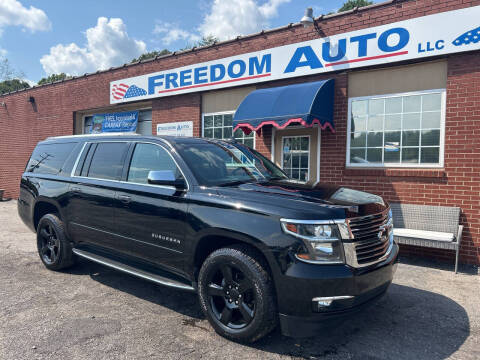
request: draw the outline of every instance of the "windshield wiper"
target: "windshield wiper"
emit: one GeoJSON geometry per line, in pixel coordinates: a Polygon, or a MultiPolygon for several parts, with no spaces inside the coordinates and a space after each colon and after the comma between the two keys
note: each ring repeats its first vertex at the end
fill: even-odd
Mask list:
{"type": "Polygon", "coordinates": [[[269,177],[268,180],[283,180],[288,179],[287,177],[283,176],[271,176],[273,177],[269,177]]]}
{"type": "Polygon", "coordinates": [[[215,185],[220,187],[233,186],[240,185],[248,183],[256,182],[258,180],[251,179],[249,180],[239,180],[222,183],[215,185]]]}

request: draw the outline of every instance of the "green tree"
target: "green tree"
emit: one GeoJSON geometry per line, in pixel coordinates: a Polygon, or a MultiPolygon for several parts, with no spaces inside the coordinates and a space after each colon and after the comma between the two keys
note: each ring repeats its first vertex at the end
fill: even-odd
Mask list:
{"type": "Polygon", "coordinates": [[[203,36],[199,41],[195,42],[192,44],[187,44],[185,48],[180,49],[182,50],[186,50],[191,49],[195,47],[200,47],[212,45],[220,40],[216,37],[212,35],[206,35],[208,36],[203,36]]]}
{"type": "Polygon", "coordinates": [[[365,0],[349,0],[345,2],[341,8],[337,11],[338,13],[354,9],[356,7],[362,7],[370,5],[374,4],[373,3],[373,1],[365,0]]]}
{"type": "Polygon", "coordinates": [[[42,78],[39,82],[38,80],[38,85],[41,85],[54,82],[72,78],[64,73],[60,73],[58,74],[52,74],[47,77],[42,78]]]}
{"type": "Polygon", "coordinates": [[[139,58],[135,58],[130,62],[132,63],[149,59],[154,58],[158,56],[162,56],[167,55],[171,53],[172,52],[167,49],[164,49],[160,51],[153,51],[145,53],[139,56],[139,58]]]}
{"type": "Polygon", "coordinates": [[[22,80],[24,76],[23,72],[17,70],[12,66],[7,58],[1,56],[0,61],[0,95],[3,94],[30,87],[30,86],[26,81],[22,80]]]}
{"type": "Polygon", "coordinates": [[[206,35],[208,36],[203,36],[202,39],[197,42],[195,46],[199,47],[212,45],[220,40],[216,37],[212,35],[206,35]]]}
{"type": "Polygon", "coordinates": [[[3,94],[27,88],[30,88],[30,85],[26,82],[22,80],[18,79],[14,79],[10,80],[5,80],[1,82],[0,83],[0,94],[3,94]]]}

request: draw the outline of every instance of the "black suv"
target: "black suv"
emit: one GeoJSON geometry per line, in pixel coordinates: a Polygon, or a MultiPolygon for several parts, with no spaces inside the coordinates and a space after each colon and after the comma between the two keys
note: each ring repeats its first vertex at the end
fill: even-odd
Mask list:
{"type": "Polygon", "coordinates": [[[39,257],[48,269],[59,270],[72,265],[80,257],[174,288],[198,292],[201,308],[216,331],[227,338],[249,342],[255,341],[268,333],[279,323],[284,334],[297,337],[313,335],[325,326],[361,308],[386,292],[395,271],[398,247],[393,240],[390,208],[379,196],[342,187],[302,184],[288,178],[282,170],[258,152],[238,143],[197,138],[180,138],[126,135],[50,137],[36,146],[21,180],[18,210],[22,220],[36,233],[39,257]]]}

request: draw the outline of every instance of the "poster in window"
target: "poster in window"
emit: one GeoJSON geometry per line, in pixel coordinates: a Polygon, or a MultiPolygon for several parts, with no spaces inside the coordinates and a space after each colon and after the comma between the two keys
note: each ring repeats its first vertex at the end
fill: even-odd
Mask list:
{"type": "Polygon", "coordinates": [[[132,111],[128,112],[110,113],[101,114],[97,114],[93,115],[93,121],[91,131],[92,134],[118,132],[136,132],[138,121],[138,111],[132,111]]]}

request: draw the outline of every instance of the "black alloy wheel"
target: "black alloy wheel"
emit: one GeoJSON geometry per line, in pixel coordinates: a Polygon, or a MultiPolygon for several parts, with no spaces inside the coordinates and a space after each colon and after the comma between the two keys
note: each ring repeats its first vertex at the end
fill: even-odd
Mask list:
{"type": "Polygon", "coordinates": [[[51,270],[59,270],[69,267],[75,263],[75,257],[72,250],[72,245],[67,237],[63,223],[56,214],[45,214],[40,220],[37,227],[37,247],[39,255],[44,265],[51,270]]]}
{"type": "Polygon", "coordinates": [[[39,233],[39,247],[40,255],[42,259],[46,264],[51,265],[55,263],[59,256],[60,246],[60,242],[56,233],[53,227],[50,223],[46,222],[41,226],[39,233]]]}
{"type": "Polygon", "coordinates": [[[240,329],[245,327],[254,319],[256,300],[252,281],[248,279],[241,270],[229,264],[222,264],[217,267],[216,271],[212,271],[207,288],[208,300],[217,321],[226,326],[232,329],[240,329]]]}
{"type": "Polygon", "coordinates": [[[198,291],[200,303],[203,312],[212,326],[218,334],[232,340],[249,343],[254,342],[266,335],[276,327],[278,320],[278,315],[273,282],[269,273],[267,264],[260,252],[251,246],[238,244],[216,250],[209,255],[202,265],[198,277],[198,291]]]}

